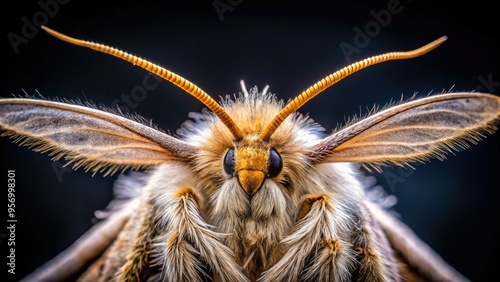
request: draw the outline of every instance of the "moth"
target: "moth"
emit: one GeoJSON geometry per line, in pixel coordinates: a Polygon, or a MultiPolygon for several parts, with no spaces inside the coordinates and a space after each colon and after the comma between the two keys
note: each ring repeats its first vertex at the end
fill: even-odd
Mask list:
{"type": "Polygon", "coordinates": [[[332,85],[353,73],[381,62],[419,57],[446,41],[443,37],[412,51],[386,53],[359,61],[325,77],[286,104],[268,91],[267,87],[260,91],[255,87],[248,90],[242,82],[242,93],[218,103],[196,85],[163,67],[109,46],[73,38],[43,26],[45,31],[59,39],[123,59],[173,83],[203,103],[210,111],[190,114],[190,119],[173,135],[169,135],[137,116],[124,115],[118,110],[100,108],[84,103],[30,98],[0,98],[0,127],[2,134],[39,152],[48,153],[56,159],[65,158],[74,167],[109,174],[129,169],[148,171],[119,178],[114,187],[119,198],[113,201],[101,221],[68,249],[27,277],[24,281],[49,281],[66,280],[78,274],[80,281],[420,281],[466,281],[464,277],[444,261],[390,212],[391,198],[380,191],[360,169],[360,165],[376,169],[385,164],[404,166],[434,158],[443,159],[446,153],[465,148],[495,131],[500,118],[500,98],[491,94],[462,92],[445,93],[402,101],[355,120],[329,134],[308,116],[298,113],[300,107],[332,85]]]}

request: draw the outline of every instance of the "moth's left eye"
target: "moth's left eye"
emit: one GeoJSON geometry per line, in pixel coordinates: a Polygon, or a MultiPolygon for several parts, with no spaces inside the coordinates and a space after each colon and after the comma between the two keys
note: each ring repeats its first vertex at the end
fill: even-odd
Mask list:
{"type": "Polygon", "coordinates": [[[268,175],[271,177],[276,177],[281,171],[283,166],[282,159],[278,152],[274,149],[271,149],[270,152],[269,160],[268,175]]]}
{"type": "Polygon", "coordinates": [[[224,158],[224,164],[223,162],[224,171],[228,174],[233,175],[234,173],[234,148],[230,148],[227,152],[224,158]]]}

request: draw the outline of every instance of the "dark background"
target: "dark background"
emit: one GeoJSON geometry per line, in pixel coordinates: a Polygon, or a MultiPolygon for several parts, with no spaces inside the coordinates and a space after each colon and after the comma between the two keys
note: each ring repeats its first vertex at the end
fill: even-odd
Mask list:
{"type": "MultiPolygon", "coordinates": [[[[374,19],[371,13],[387,9],[387,1],[352,1],[348,4],[331,1],[327,4],[314,1],[278,4],[243,0],[220,18],[211,1],[181,1],[159,4],[144,2],[132,4],[108,1],[105,6],[95,1],[71,0],[48,17],[48,26],[74,37],[105,43],[145,57],[191,80],[218,100],[218,96],[239,92],[239,80],[244,79],[248,86],[270,84],[270,91],[287,100],[330,73],[346,65],[347,61],[339,45],[345,43],[355,47],[356,27],[362,30],[374,19]]],[[[387,63],[364,70],[330,88],[302,108],[301,112],[308,113],[330,132],[337,124],[375,104],[382,105],[401,96],[410,97],[415,91],[422,95],[450,90],[477,90],[498,94],[500,85],[481,86],[481,78],[500,81],[499,34],[493,12],[494,8],[483,1],[444,3],[400,0],[401,13],[393,14],[387,25],[381,28],[358,53],[351,56],[352,61],[385,52],[413,49],[446,34],[450,39],[436,50],[420,58],[387,63]]],[[[447,261],[472,281],[481,281],[497,273],[499,231],[499,136],[497,132],[468,150],[452,155],[444,162],[435,160],[412,171],[389,167],[377,175],[378,183],[400,199],[394,208],[409,226],[447,261]]],[[[66,248],[92,226],[93,211],[105,208],[112,197],[112,184],[115,178],[61,168],[63,161],[51,162],[50,157],[14,145],[6,138],[0,138],[1,174],[6,191],[7,169],[16,169],[16,274],[13,280],[19,279],[66,248]]],[[[10,32],[22,36],[23,16],[33,23],[33,15],[42,10],[37,1],[18,1],[2,9],[4,69],[1,97],[39,92],[47,97],[79,98],[92,100],[107,105],[141,85],[146,72],[118,59],[59,41],[40,30],[15,52],[7,37],[10,32]]],[[[147,97],[132,110],[151,119],[162,128],[174,132],[187,117],[188,112],[201,110],[202,105],[184,92],[166,82],[147,92],[147,97]]],[[[6,271],[6,229],[0,229],[2,271],[6,271]]]]}

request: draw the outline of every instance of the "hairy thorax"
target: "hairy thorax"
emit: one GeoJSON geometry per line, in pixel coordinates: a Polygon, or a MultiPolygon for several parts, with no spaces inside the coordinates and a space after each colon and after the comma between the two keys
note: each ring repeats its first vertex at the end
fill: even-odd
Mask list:
{"type": "Polygon", "coordinates": [[[279,243],[289,234],[295,220],[296,209],[290,208],[295,205],[287,196],[280,191],[280,187],[271,181],[267,181],[256,195],[250,199],[238,192],[233,194],[237,198],[228,198],[228,206],[226,211],[222,214],[218,213],[219,208],[215,208],[209,217],[209,221],[212,221],[217,231],[224,234],[228,234],[225,239],[224,244],[231,248],[235,253],[237,261],[241,265],[246,276],[253,280],[260,276],[261,272],[269,268],[277,262],[282,256],[282,247],[279,243]]]}

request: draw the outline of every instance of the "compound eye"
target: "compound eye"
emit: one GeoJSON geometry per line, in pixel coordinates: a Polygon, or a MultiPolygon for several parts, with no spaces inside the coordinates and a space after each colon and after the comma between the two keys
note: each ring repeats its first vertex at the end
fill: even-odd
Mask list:
{"type": "Polygon", "coordinates": [[[233,175],[234,173],[234,148],[230,148],[227,152],[224,158],[224,164],[223,162],[224,171],[228,174],[233,175]]]}
{"type": "Polygon", "coordinates": [[[270,152],[269,160],[268,175],[271,177],[276,177],[281,171],[283,166],[282,159],[278,152],[274,149],[271,149],[270,152]]]}

